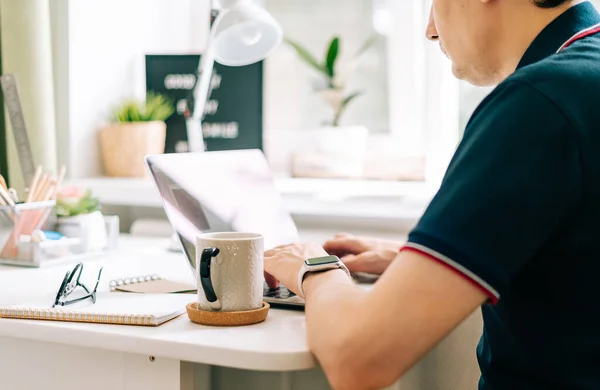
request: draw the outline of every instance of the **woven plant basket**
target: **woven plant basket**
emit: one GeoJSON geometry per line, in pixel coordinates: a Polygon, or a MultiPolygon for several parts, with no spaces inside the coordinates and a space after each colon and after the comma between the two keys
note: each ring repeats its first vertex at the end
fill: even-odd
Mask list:
{"type": "Polygon", "coordinates": [[[160,154],[164,153],[166,134],[166,124],[162,121],[154,121],[150,122],[142,122],[120,123],[111,124],[101,128],[99,133],[101,152],[105,175],[113,177],[143,177],[147,175],[147,171],[144,160],[145,156],[152,154],[160,154]]]}

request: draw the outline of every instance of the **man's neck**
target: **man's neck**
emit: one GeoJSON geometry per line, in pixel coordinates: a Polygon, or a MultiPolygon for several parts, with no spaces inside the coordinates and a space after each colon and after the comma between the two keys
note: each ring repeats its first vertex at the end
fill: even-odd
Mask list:
{"type": "Polygon", "coordinates": [[[570,8],[587,0],[574,0],[564,5],[555,8],[547,9],[540,8],[527,1],[519,1],[517,5],[511,5],[511,9],[506,11],[503,16],[503,35],[505,38],[501,58],[506,59],[503,68],[503,79],[507,77],[515,71],[521,59],[532,42],[542,31],[547,26],[555,19],[570,8]]]}

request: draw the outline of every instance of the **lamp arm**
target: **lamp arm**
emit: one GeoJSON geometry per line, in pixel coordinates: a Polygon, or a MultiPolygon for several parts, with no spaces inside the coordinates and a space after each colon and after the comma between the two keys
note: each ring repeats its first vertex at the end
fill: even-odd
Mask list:
{"type": "Polygon", "coordinates": [[[230,8],[240,3],[246,2],[249,0],[219,0],[220,6],[223,8],[230,8]]]}
{"type": "Polygon", "coordinates": [[[202,54],[198,70],[198,78],[193,93],[193,102],[192,107],[189,107],[189,113],[186,122],[189,150],[191,152],[201,152],[205,150],[202,129],[202,124],[204,117],[205,107],[211,91],[210,87],[214,64],[214,51],[212,47],[212,39],[209,37],[209,43],[204,53],[202,54]]]}
{"type": "Polygon", "coordinates": [[[214,23],[219,11],[215,6],[214,1],[211,13],[210,30],[205,51],[201,56],[197,72],[197,80],[193,91],[191,105],[188,100],[188,110],[186,116],[186,126],[188,141],[188,150],[191,152],[201,152],[205,150],[205,146],[203,137],[202,126],[206,104],[212,91],[211,84],[215,59],[214,46],[214,33],[215,35],[214,23]]]}

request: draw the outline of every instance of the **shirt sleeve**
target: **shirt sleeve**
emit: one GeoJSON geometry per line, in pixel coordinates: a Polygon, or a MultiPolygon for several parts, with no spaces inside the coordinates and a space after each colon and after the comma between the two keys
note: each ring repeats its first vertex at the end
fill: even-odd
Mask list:
{"type": "Polygon", "coordinates": [[[576,131],[563,113],[552,101],[528,84],[512,81],[491,95],[475,113],[451,162],[438,192],[415,227],[410,233],[406,244],[401,250],[416,251],[452,269],[484,291],[495,304],[508,289],[511,281],[535,254],[539,252],[575,210],[582,194],[582,171],[576,131]]]}

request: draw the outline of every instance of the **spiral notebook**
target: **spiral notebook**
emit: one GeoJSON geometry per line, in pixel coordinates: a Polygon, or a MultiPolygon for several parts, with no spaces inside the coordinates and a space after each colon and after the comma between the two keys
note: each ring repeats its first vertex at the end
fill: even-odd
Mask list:
{"type": "Polygon", "coordinates": [[[158,274],[153,274],[140,276],[126,277],[109,281],[109,287],[111,291],[115,291],[137,293],[161,294],[176,293],[196,293],[197,289],[195,285],[192,284],[179,282],[161,278],[158,274]]]}
{"type": "Polygon", "coordinates": [[[49,297],[40,302],[22,304],[4,307],[0,307],[0,318],[77,322],[147,326],[158,326],[185,313],[187,304],[191,301],[189,296],[176,294],[134,294],[103,292],[98,292],[95,305],[91,300],[81,301],[70,306],[51,308],[54,297],[49,297]]]}

